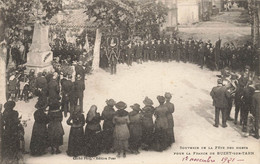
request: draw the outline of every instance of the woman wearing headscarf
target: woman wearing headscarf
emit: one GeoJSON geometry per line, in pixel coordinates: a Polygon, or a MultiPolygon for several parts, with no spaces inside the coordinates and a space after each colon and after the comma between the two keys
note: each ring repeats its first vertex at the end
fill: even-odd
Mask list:
{"type": "Polygon", "coordinates": [[[105,106],[103,111],[102,114],[102,119],[104,120],[103,127],[103,142],[104,150],[107,154],[112,149],[113,145],[113,133],[114,129],[113,118],[115,116],[115,112],[114,105],[117,103],[112,99],[106,100],[107,106],[105,106]]]}
{"type": "Polygon", "coordinates": [[[78,156],[83,154],[83,150],[84,136],[83,126],[85,125],[85,119],[83,114],[81,114],[81,111],[80,106],[76,106],[75,110],[74,111],[68,119],[67,122],[67,124],[71,126],[69,137],[67,154],[70,156],[78,156]]]}
{"type": "Polygon", "coordinates": [[[153,106],[153,102],[150,98],[146,97],[143,102],[145,106],[143,108],[141,112],[143,118],[142,119],[142,129],[143,129],[142,133],[142,137],[143,149],[147,150],[151,148],[153,141],[153,133],[154,129],[153,116],[155,109],[153,106]]]}
{"type": "Polygon", "coordinates": [[[99,155],[101,152],[101,140],[102,142],[101,133],[101,127],[100,125],[101,117],[99,113],[97,113],[97,107],[96,105],[92,105],[87,114],[86,118],[86,122],[87,124],[85,130],[85,155],[87,156],[91,156],[91,157],[99,155]]]}
{"type": "Polygon", "coordinates": [[[114,134],[113,132],[114,142],[114,148],[117,150],[118,154],[117,156],[120,157],[121,152],[123,151],[123,157],[126,157],[126,152],[128,149],[128,140],[130,136],[128,125],[130,121],[129,119],[128,112],[125,110],[127,106],[124,102],[120,101],[115,105],[118,110],[117,110],[114,119],[113,117],[113,122],[115,125],[114,134]]]}
{"type": "Polygon", "coordinates": [[[15,107],[16,103],[13,101],[7,101],[4,105],[5,111],[4,109],[3,116],[3,122],[4,128],[3,139],[2,144],[3,142],[3,147],[2,158],[3,156],[4,160],[11,161],[18,161],[18,155],[20,143],[19,142],[19,135],[18,130],[19,132],[19,127],[20,121],[18,117],[19,116],[18,112],[13,109],[15,107]]]}
{"type": "Polygon", "coordinates": [[[129,127],[130,133],[129,146],[131,151],[133,151],[133,153],[137,154],[141,153],[137,150],[139,149],[141,145],[142,133],[142,116],[140,112],[141,111],[140,106],[139,104],[135,104],[131,106],[130,107],[134,110],[129,113],[129,121],[130,119],[129,127]]]}
{"type": "Polygon", "coordinates": [[[168,92],[166,92],[164,98],[165,96],[166,102],[165,104],[168,109],[167,116],[168,123],[168,127],[167,134],[169,139],[169,143],[170,145],[175,142],[174,131],[173,129],[174,125],[173,115],[172,114],[174,113],[175,107],[174,109],[174,104],[170,102],[170,101],[172,97],[172,95],[168,92]]]}
{"type": "Polygon", "coordinates": [[[46,113],[45,115],[45,110],[47,106],[47,104],[42,102],[36,104],[35,107],[37,109],[34,113],[34,117],[35,121],[33,126],[31,139],[30,146],[31,155],[35,156],[39,156],[44,154],[48,144],[47,140],[48,138],[47,125],[49,121],[47,115],[46,113]]]}
{"type": "Polygon", "coordinates": [[[52,101],[52,102],[49,106],[48,118],[50,122],[49,121],[48,128],[48,137],[49,143],[51,147],[51,152],[52,154],[57,153],[55,154],[59,154],[62,152],[59,150],[59,146],[63,145],[63,140],[64,130],[61,123],[63,119],[62,112],[60,109],[60,105],[58,101],[52,101]],[[55,150],[56,148],[56,152],[55,150]]]}
{"type": "Polygon", "coordinates": [[[156,106],[155,112],[154,114],[156,119],[155,122],[155,135],[154,133],[155,138],[154,142],[155,146],[156,147],[154,147],[156,151],[162,151],[166,149],[169,145],[168,136],[167,137],[168,121],[167,116],[168,110],[167,106],[164,104],[165,100],[166,99],[162,96],[157,96],[157,100],[158,100],[160,104],[157,108],[156,106]]]}

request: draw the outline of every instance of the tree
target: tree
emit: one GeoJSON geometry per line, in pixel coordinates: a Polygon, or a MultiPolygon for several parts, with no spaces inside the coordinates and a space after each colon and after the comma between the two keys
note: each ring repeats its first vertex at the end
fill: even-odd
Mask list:
{"type": "Polygon", "coordinates": [[[97,26],[96,33],[96,37],[94,49],[93,69],[99,68],[99,61],[100,45],[102,36],[102,32],[109,32],[109,30],[115,31],[118,33],[123,33],[125,39],[133,38],[134,35],[138,35],[143,38],[152,35],[153,39],[156,36],[151,34],[159,34],[159,26],[165,21],[165,17],[167,14],[167,9],[162,3],[158,3],[154,0],[149,1],[141,3],[137,1],[123,0],[94,0],[88,4],[85,12],[89,19],[89,21],[93,21],[97,26]]]}
{"type": "MultiPolygon", "coordinates": [[[[5,69],[7,65],[7,61],[10,55],[10,50],[15,44],[20,43],[24,44],[25,40],[24,35],[24,31],[29,28],[33,24],[36,19],[37,15],[35,9],[41,4],[43,7],[43,11],[42,16],[43,22],[47,22],[50,18],[58,12],[60,5],[57,1],[43,0],[1,0],[0,3],[0,43],[1,41],[0,50],[0,54],[1,62],[0,64],[2,68],[0,68],[1,70],[0,78],[3,83],[0,84],[5,86],[3,87],[6,88],[5,79],[6,81],[6,74],[5,69]]],[[[1,94],[0,99],[5,100],[1,94]]],[[[0,92],[4,93],[5,96],[5,92],[0,92]]]]}

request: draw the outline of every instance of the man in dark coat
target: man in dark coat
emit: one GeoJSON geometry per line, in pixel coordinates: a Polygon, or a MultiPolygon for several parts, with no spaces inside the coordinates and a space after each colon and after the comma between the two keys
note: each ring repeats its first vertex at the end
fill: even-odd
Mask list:
{"type": "Polygon", "coordinates": [[[243,125],[242,130],[243,132],[247,132],[247,128],[248,114],[251,109],[252,103],[252,97],[254,93],[255,89],[250,86],[249,85],[247,86],[243,89],[242,98],[242,106],[241,110],[242,120],[242,127],[243,125]]]}
{"type": "Polygon", "coordinates": [[[76,75],[80,74],[79,75],[81,76],[81,80],[83,80],[84,82],[85,78],[85,70],[83,66],[82,65],[82,61],[79,61],[77,65],[75,67],[76,75]]]}
{"type": "Polygon", "coordinates": [[[198,53],[199,57],[198,55],[200,68],[203,68],[204,64],[204,57],[205,49],[202,42],[201,44],[200,42],[199,47],[198,53]]]}
{"type": "Polygon", "coordinates": [[[127,45],[126,50],[127,64],[128,66],[132,66],[133,59],[134,55],[134,50],[132,46],[132,43],[131,42],[127,45]]]}
{"type": "Polygon", "coordinates": [[[70,106],[69,108],[70,100],[70,96],[72,93],[73,87],[73,83],[70,78],[69,80],[67,77],[67,75],[64,75],[64,76],[63,80],[64,79],[61,83],[62,90],[61,88],[62,96],[62,109],[64,112],[64,116],[67,117],[67,113],[70,112],[71,114],[70,106]]]}
{"type": "Polygon", "coordinates": [[[143,51],[143,47],[140,42],[138,42],[135,48],[136,48],[135,51],[135,55],[136,61],[138,64],[142,64],[143,51]]]}
{"type": "Polygon", "coordinates": [[[255,138],[258,139],[259,139],[259,132],[260,116],[260,84],[256,84],[255,87],[255,93],[253,94],[252,101],[252,108],[251,112],[253,115],[255,119],[255,126],[254,124],[255,132],[255,138]]]}
{"type": "Polygon", "coordinates": [[[60,87],[57,81],[58,75],[56,72],[53,74],[53,77],[49,83],[48,84],[48,96],[49,100],[54,101],[58,101],[60,98],[59,94],[60,92],[60,87]]]}
{"type": "Polygon", "coordinates": [[[150,58],[148,58],[152,61],[156,60],[155,59],[156,53],[156,48],[155,41],[153,40],[151,40],[151,44],[148,46],[150,46],[150,50],[149,55],[150,53],[150,58]]]}
{"type": "Polygon", "coordinates": [[[149,41],[145,41],[145,43],[143,47],[143,61],[146,62],[148,61],[149,57],[149,50],[150,48],[149,41]]]}
{"type": "Polygon", "coordinates": [[[210,93],[211,96],[213,100],[213,104],[215,107],[215,124],[212,126],[218,127],[219,123],[219,115],[221,110],[222,116],[222,126],[223,128],[227,127],[226,122],[226,114],[228,106],[228,99],[231,96],[229,92],[228,91],[228,85],[226,86],[222,86],[222,80],[220,79],[218,79],[218,86],[214,87],[210,93]]]}
{"type": "Polygon", "coordinates": [[[83,99],[85,87],[85,84],[83,80],[82,80],[80,75],[78,74],[74,83],[74,88],[75,100],[74,104],[76,107],[78,100],[79,102],[79,104],[81,108],[81,113],[83,113],[83,99]]]}
{"type": "Polygon", "coordinates": [[[38,77],[36,78],[36,82],[35,86],[36,84],[36,89],[39,91],[45,93],[43,94],[47,94],[47,88],[48,84],[46,79],[40,71],[38,74],[38,77]]]}

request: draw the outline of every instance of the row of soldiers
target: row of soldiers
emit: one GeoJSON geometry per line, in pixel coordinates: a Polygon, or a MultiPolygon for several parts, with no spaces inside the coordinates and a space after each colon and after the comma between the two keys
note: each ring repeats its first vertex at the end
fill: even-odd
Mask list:
{"type": "Polygon", "coordinates": [[[235,126],[239,123],[242,127],[242,132],[249,133],[253,134],[255,138],[259,139],[259,123],[260,117],[259,112],[260,109],[259,104],[260,96],[259,92],[260,88],[260,76],[255,76],[253,72],[249,71],[251,67],[246,66],[245,70],[241,74],[232,73],[229,68],[226,68],[221,71],[222,74],[218,80],[218,86],[213,88],[210,94],[213,99],[213,104],[215,107],[215,122],[214,126],[217,127],[219,126],[219,117],[220,111],[222,114],[222,127],[227,127],[226,121],[234,121],[235,126]],[[235,106],[235,114],[234,119],[230,116],[232,109],[233,103],[235,106]],[[239,112],[240,114],[240,120],[238,121],[239,112]],[[251,116],[248,114],[251,113],[251,116]]]}
{"type": "MultiPolygon", "coordinates": [[[[253,69],[257,68],[257,57],[255,50],[251,44],[247,43],[241,47],[237,47],[231,42],[226,43],[222,48],[220,39],[214,44],[209,40],[206,42],[201,40],[197,40],[191,39],[186,40],[178,38],[173,39],[146,40],[126,41],[122,41],[120,46],[119,54],[117,58],[119,63],[125,63],[130,66],[135,62],[140,63],[150,61],[157,61],[170,62],[168,61],[187,62],[198,64],[202,68],[205,66],[212,70],[220,70],[226,67],[230,67],[233,70],[242,70],[247,64],[253,69]]],[[[108,67],[110,62],[111,57],[107,54],[107,50],[104,45],[101,49],[101,56],[100,66],[104,68],[108,67]]]]}

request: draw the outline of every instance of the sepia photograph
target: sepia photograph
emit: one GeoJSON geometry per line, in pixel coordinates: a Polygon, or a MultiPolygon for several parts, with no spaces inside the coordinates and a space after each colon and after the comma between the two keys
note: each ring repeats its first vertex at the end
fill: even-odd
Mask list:
{"type": "Polygon", "coordinates": [[[201,164],[205,163],[222,164],[260,164],[260,144],[259,140],[260,108],[260,0],[0,0],[0,164],[155,164],[201,164]]]}

